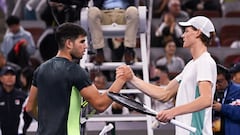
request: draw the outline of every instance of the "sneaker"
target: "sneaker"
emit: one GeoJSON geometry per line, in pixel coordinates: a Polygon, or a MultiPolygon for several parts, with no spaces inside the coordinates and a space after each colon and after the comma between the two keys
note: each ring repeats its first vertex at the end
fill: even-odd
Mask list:
{"type": "Polygon", "coordinates": [[[97,65],[101,65],[105,60],[104,53],[103,49],[97,49],[97,52],[95,56],[95,64],[97,65]]]}
{"type": "Polygon", "coordinates": [[[132,65],[134,62],[135,57],[135,53],[133,49],[134,48],[128,48],[128,46],[125,50],[124,55],[125,63],[128,65],[132,65]]]}

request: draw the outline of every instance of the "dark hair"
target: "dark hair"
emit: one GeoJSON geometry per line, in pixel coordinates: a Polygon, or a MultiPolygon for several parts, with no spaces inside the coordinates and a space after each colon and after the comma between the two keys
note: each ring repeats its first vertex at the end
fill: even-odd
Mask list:
{"type": "Polygon", "coordinates": [[[34,69],[33,69],[29,67],[26,67],[21,70],[21,74],[26,78],[26,84],[27,82],[26,86],[22,86],[23,90],[27,91],[26,92],[30,89],[32,81],[32,77],[33,75],[34,69]]]}
{"type": "MultiPolygon", "coordinates": [[[[215,33],[216,32],[211,32],[210,35],[210,37],[208,37],[204,34],[201,32],[200,38],[201,40],[205,45],[205,46],[209,46],[210,45],[212,40],[214,39],[215,33]]],[[[198,30],[198,29],[192,26],[192,27],[194,30],[198,30]]]]}
{"type": "Polygon", "coordinates": [[[7,25],[9,26],[13,25],[20,24],[20,19],[16,16],[9,16],[6,20],[7,25]]]}
{"type": "Polygon", "coordinates": [[[64,23],[60,25],[57,29],[55,33],[55,38],[58,44],[59,49],[60,49],[64,48],[65,42],[68,39],[72,40],[76,40],[81,34],[81,36],[85,36],[87,35],[85,30],[78,25],[73,23],[71,23],[67,22],[69,23],[64,23]]]}
{"type": "Polygon", "coordinates": [[[176,47],[176,44],[173,38],[174,37],[169,37],[169,38],[163,41],[164,48],[169,44],[167,43],[173,42],[174,42],[174,43],[176,47]]]}
{"type": "Polygon", "coordinates": [[[222,74],[228,82],[229,80],[230,82],[231,76],[231,74],[230,74],[228,69],[220,64],[217,64],[217,75],[218,75],[222,74]]]}
{"type": "Polygon", "coordinates": [[[99,77],[103,77],[105,82],[106,80],[107,82],[107,79],[105,75],[101,72],[98,72],[96,73],[94,78],[99,77]]]}
{"type": "Polygon", "coordinates": [[[167,73],[168,75],[169,71],[167,67],[168,66],[163,65],[159,65],[155,67],[163,72],[167,73]]]}

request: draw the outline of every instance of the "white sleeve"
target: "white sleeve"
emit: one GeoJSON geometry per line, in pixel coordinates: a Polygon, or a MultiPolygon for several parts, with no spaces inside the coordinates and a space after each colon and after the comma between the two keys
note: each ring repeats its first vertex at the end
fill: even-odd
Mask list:
{"type": "Polygon", "coordinates": [[[180,83],[182,79],[182,71],[181,73],[177,75],[174,79],[178,81],[180,83]]]}
{"type": "Polygon", "coordinates": [[[213,84],[215,83],[214,80],[215,80],[214,77],[215,77],[214,74],[216,66],[211,61],[207,59],[201,59],[198,64],[197,67],[197,82],[202,81],[209,81],[213,84]]]}

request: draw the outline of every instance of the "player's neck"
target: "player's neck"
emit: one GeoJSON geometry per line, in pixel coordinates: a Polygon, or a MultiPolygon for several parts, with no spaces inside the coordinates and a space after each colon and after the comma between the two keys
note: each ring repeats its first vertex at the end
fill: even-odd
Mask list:
{"type": "Polygon", "coordinates": [[[203,53],[207,51],[207,48],[204,44],[200,43],[198,44],[197,44],[190,49],[190,51],[194,60],[201,56],[203,53]]]}
{"type": "Polygon", "coordinates": [[[72,57],[68,52],[61,50],[59,50],[56,56],[57,57],[62,57],[68,59],[68,60],[72,61],[72,57]]]}

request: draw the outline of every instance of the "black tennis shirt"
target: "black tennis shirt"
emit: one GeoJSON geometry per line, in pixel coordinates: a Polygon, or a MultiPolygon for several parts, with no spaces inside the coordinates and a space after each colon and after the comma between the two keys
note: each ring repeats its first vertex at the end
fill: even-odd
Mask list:
{"type": "Polygon", "coordinates": [[[38,67],[34,73],[33,80],[33,85],[38,88],[38,128],[37,135],[63,135],[80,134],[80,125],[79,121],[80,117],[80,96],[79,91],[88,86],[92,84],[88,73],[82,68],[77,64],[72,62],[65,58],[59,57],[55,57],[45,62],[38,67]]]}

